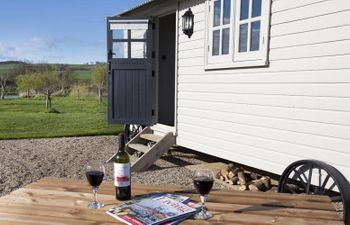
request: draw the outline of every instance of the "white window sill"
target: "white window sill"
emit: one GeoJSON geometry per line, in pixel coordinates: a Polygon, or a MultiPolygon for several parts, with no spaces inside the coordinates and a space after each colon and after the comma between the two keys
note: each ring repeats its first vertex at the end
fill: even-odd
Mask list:
{"type": "Polygon", "coordinates": [[[205,65],[205,70],[226,69],[235,68],[244,68],[257,67],[261,67],[268,66],[269,64],[269,62],[265,60],[255,60],[253,61],[238,61],[234,62],[218,63],[209,64],[205,65]]]}

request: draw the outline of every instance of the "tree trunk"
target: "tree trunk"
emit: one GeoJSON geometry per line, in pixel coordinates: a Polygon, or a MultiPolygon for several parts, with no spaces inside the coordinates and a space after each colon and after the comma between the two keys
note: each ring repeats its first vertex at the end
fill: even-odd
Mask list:
{"type": "Polygon", "coordinates": [[[98,97],[99,103],[102,103],[102,89],[100,88],[98,88],[98,97]]]}
{"type": "Polygon", "coordinates": [[[51,94],[49,90],[47,90],[46,95],[46,110],[51,109],[51,94]]]}
{"type": "Polygon", "coordinates": [[[2,79],[0,80],[1,90],[0,99],[4,99],[5,91],[6,85],[7,87],[7,78],[2,79]]]}
{"type": "Polygon", "coordinates": [[[2,85],[1,90],[0,99],[4,99],[4,95],[5,89],[2,85]]]}
{"type": "Polygon", "coordinates": [[[46,102],[45,103],[46,109],[47,111],[49,106],[48,101],[48,95],[46,95],[46,102]]]}

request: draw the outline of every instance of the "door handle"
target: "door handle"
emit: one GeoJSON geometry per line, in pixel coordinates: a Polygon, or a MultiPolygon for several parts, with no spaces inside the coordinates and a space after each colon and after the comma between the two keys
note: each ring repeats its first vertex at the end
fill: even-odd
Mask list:
{"type": "Polygon", "coordinates": [[[108,53],[108,59],[111,59],[113,55],[116,55],[116,53],[113,53],[112,50],[109,50],[108,53]]]}

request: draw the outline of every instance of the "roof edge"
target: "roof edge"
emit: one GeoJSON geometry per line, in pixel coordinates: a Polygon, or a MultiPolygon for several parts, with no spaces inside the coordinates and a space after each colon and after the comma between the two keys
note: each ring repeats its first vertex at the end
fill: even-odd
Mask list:
{"type": "Polygon", "coordinates": [[[136,11],[141,9],[142,8],[150,6],[155,3],[160,1],[162,0],[146,0],[146,1],[133,7],[126,10],[122,12],[115,15],[113,15],[118,17],[125,16],[126,16],[131,14],[136,11]]]}

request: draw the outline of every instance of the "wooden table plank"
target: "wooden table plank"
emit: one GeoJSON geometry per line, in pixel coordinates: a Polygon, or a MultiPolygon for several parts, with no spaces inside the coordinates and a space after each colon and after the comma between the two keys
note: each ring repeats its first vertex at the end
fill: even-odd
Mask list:
{"type": "MultiPolygon", "coordinates": [[[[231,212],[243,214],[272,215],[277,216],[290,217],[294,217],[296,213],[300,218],[316,218],[334,220],[339,220],[339,216],[332,211],[320,210],[302,209],[280,208],[276,207],[260,206],[245,205],[233,204],[228,204],[208,202],[206,205],[210,211],[231,212]]],[[[62,200],[62,196],[51,197],[47,197],[43,196],[41,197],[33,195],[30,197],[14,195],[10,195],[2,200],[0,203],[0,211],[5,210],[8,204],[10,204],[20,208],[29,207],[34,210],[34,206],[41,210],[45,209],[44,207],[50,208],[75,207],[75,210],[68,210],[68,212],[85,209],[87,205],[91,198],[79,198],[68,195],[70,197],[62,200]]],[[[111,207],[111,205],[118,205],[117,201],[111,196],[107,195],[103,195],[98,199],[102,202],[108,205],[107,207],[111,207]]],[[[69,218],[72,215],[68,214],[69,218]]]]}
{"type": "MultiPolygon", "coordinates": [[[[71,220],[94,221],[101,216],[101,210],[92,210],[86,209],[86,205],[84,208],[74,208],[61,206],[59,207],[49,207],[46,205],[38,205],[38,204],[30,206],[27,204],[17,204],[12,205],[16,207],[11,207],[0,205],[0,212],[6,212],[7,215],[14,215],[17,217],[18,215],[27,216],[37,216],[54,218],[71,220]]],[[[107,215],[102,217],[101,221],[105,222],[109,222],[111,223],[115,222],[115,219],[107,215]]],[[[104,208],[102,214],[106,211],[104,208]]]]}
{"type": "MultiPolygon", "coordinates": [[[[43,224],[54,225],[58,224],[97,225],[102,225],[119,224],[119,222],[104,213],[112,204],[119,205],[119,201],[115,200],[114,193],[114,188],[111,182],[104,182],[98,195],[99,200],[108,205],[101,209],[93,210],[86,207],[92,198],[91,188],[85,180],[75,180],[51,178],[45,178],[0,198],[0,224],[3,225],[22,225],[43,224]]],[[[322,196],[294,195],[275,193],[230,192],[214,191],[209,194],[209,201],[206,205],[215,215],[210,221],[204,221],[186,220],[182,224],[221,224],[252,225],[277,224],[290,225],[294,224],[311,225],[321,224],[343,225],[343,223],[336,213],[331,205],[328,197],[322,196]]],[[[145,194],[159,191],[185,193],[193,198],[198,201],[198,194],[194,193],[193,188],[138,185],[132,184],[132,190],[133,194],[145,194]]]]}
{"type": "MultiPolygon", "coordinates": [[[[210,223],[215,222],[213,223],[225,221],[224,225],[225,224],[234,224],[239,223],[248,225],[272,225],[270,224],[279,225],[343,225],[345,224],[341,221],[321,220],[317,218],[311,219],[302,218],[296,217],[285,217],[275,216],[253,215],[248,216],[243,214],[231,213],[217,213],[214,217],[210,219],[210,223]]],[[[192,224],[193,220],[187,220],[182,224],[192,224]]]]}
{"type": "MultiPolygon", "coordinates": [[[[57,182],[57,178],[47,177],[40,180],[40,185],[37,181],[29,185],[26,187],[43,189],[44,188],[50,190],[63,190],[81,192],[88,192],[92,189],[85,180],[79,180],[69,179],[64,182],[57,182]]],[[[300,195],[293,195],[286,193],[279,193],[277,194],[273,192],[264,192],[262,197],[261,192],[249,192],[233,191],[227,192],[221,191],[217,191],[218,196],[221,192],[221,194],[227,196],[234,196],[247,197],[249,198],[258,196],[260,198],[264,198],[284,200],[292,199],[295,200],[303,200],[317,202],[330,202],[330,199],[326,196],[320,196],[300,195]]],[[[192,187],[188,188],[180,186],[162,186],[152,185],[132,184],[133,189],[143,192],[156,191],[165,191],[169,192],[179,190],[188,190],[189,193],[194,192],[194,190],[192,187]]],[[[103,181],[100,191],[106,194],[114,194],[114,185],[112,181],[103,181]]]]}
{"type": "MultiPolygon", "coordinates": [[[[96,220],[86,221],[88,220],[74,219],[70,219],[55,217],[48,217],[37,215],[18,215],[16,214],[15,216],[10,214],[0,212],[0,224],[3,225],[11,224],[12,225],[16,224],[21,225],[54,225],[70,224],[73,225],[115,225],[116,223],[115,221],[111,222],[96,222],[96,220]]],[[[118,223],[116,224],[120,224],[122,223],[118,223]]]]}
{"type": "MultiPolygon", "coordinates": [[[[235,204],[254,205],[258,205],[270,207],[283,207],[294,208],[307,209],[324,210],[335,211],[334,207],[328,202],[321,202],[313,201],[309,196],[305,196],[302,198],[293,199],[292,196],[284,197],[280,198],[277,193],[269,198],[264,198],[266,197],[259,198],[255,195],[249,198],[240,196],[239,193],[234,194],[230,193],[218,192],[214,191],[210,193],[208,201],[211,202],[214,198],[216,203],[226,203],[235,202],[235,204]]],[[[133,192],[140,194],[145,194],[156,191],[162,191],[175,192],[187,195],[196,201],[199,201],[199,195],[190,190],[176,191],[180,189],[174,189],[154,188],[147,186],[143,186],[139,187],[133,187],[133,192]]],[[[74,190],[66,191],[54,190],[50,192],[56,193],[59,199],[64,196],[69,194],[69,197],[73,197],[74,193],[76,193],[83,198],[91,199],[91,188],[87,188],[86,190],[79,190],[79,192],[73,188],[74,190]],[[61,193],[61,196],[58,194],[61,193]]],[[[29,185],[30,188],[24,188],[19,191],[15,191],[16,196],[34,196],[37,198],[41,195],[47,195],[47,191],[36,189],[29,185]]],[[[104,189],[102,185],[100,193],[105,193],[105,195],[111,195],[115,193],[111,191],[103,192],[104,189]]],[[[104,194],[98,194],[101,198],[104,194]]],[[[48,190],[47,187],[44,188],[48,190]]],[[[30,198],[26,199],[29,200],[30,198]]]]}
{"type": "MultiPolygon", "coordinates": [[[[62,205],[64,200],[65,202],[68,197],[69,203],[64,203],[73,206],[85,207],[92,198],[92,194],[90,193],[67,192],[46,190],[33,189],[29,188],[23,188],[13,192],[9,195],[3,197],[2,202],[15,203],[26,203],[30,204],[37,203],[41,204],[62,205]]],[[[248,207],[252,204],[239,204],[234,198],[229,200],[235,202],[235,204],[212,202],[211,201],[207,202],[207,207],[211,210],[217,211],[216,210],[228,212],[235,211],[238,213],[252,213],[249,211],[259,211],[268,212],[276,208],[266,205],[254,205],[254,207],[248,207]]],[[[328,216],[334,215],[335,217],[339,217],[333,213],[333,209],[328,210],[314,209],[316,210],[308,209],[301,209],[295,208],[291,211],[297,212],[303,215],[309,215],[310,217],[314,217],[319,214],[324,214],[328,216]]],[[[112,195],[98,194],[98,199],[106,204],[115,204],[117,205],[121,203],[117,200],[112,195]]],[[[278,210],[280,212],[287,211],[285,207],[277,208],[278,210]]],[[[216,198],[215,194],[209,198],[216,198]]]]}

